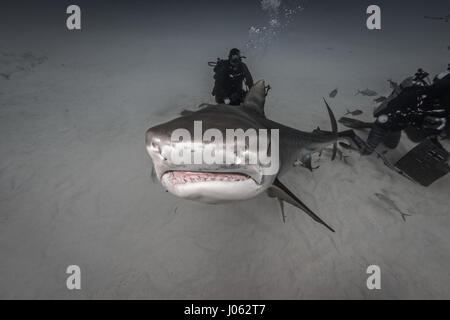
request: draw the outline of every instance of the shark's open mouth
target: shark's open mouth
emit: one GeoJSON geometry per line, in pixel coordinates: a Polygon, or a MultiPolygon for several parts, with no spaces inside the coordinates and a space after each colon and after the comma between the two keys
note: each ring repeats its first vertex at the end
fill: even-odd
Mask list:
{"type": "Polygon", "coordinates": [[[181,171],[169,171],[163,175],[165,179],[173,185],[185,184],[187,183],[210,182],[216,181],[231,182],[236,182],[245,181],[252,178],[244,174],[238,173],[231,173],[209,172],[203,172],[181,171]]]}

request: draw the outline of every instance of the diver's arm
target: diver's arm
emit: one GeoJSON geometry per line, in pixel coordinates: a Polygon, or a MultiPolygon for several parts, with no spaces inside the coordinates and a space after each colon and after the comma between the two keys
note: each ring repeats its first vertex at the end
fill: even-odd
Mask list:
{"type": "Polygon", "coordinates": [[[381,114],[377,119],[373,125],[368,137],[367,141],[360,146],[362,150],[360,150],[362,155],[368,155],[372,154],[380,143],[384,142],[387,137],[393,128],[393,123],[394,117],[390,114],[381,114]]]}
{"type": "Polygon", "coordinates": [[[387,136],[389,132],[387,129],[380,125],[377,120],[372,128],[369,134],[367,141],[365,145],[361,150],[361,154],[365,155],[369,155],[373,153],[379,144],[384,141],[387,136]]]}

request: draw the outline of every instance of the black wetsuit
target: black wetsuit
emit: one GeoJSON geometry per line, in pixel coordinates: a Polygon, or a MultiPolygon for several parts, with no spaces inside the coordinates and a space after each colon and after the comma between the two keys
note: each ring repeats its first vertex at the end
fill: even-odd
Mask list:
{"type": "Polygon", "coordinates": [[[227,97],[230,101],[230,105],[238,105],[243,101],[245,93],[242,86],[244,81],[246,85],[250,88],[253,86],[253,79],[246,64],[240,61],[236,66],[232,65],[229,60],[220,60],[214,69],[215,75],[214,77],[215,81],[215,85],[212,94],[215,98],[217,103],[222,104],[224,103],[227,97]]]}
{"type": "Polygon", "coordinates": [[[450,123],[440,130],[428,125],[430,120],[437,119],[450,119],[450,73],[444,77],[435,81],[432,85],[426,86],[416,85],[409,87],[403,89],[399,95],[390,101],[387,108],[378,117],[371,130],[365,147],[363,148],[362,153],[367,154],[371,154],[381,142],[390,148],[396,148],[400,140],[402,130],[405,130],[405,132],[412,141],[419,142],[428,137],[442,134],[450,136],[450,123]]]}

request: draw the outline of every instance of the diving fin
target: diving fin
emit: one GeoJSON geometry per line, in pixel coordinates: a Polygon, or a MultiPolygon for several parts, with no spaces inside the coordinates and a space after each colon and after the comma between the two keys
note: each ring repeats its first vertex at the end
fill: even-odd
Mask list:
{"type": "Polygon", "coordinates": [[[340,123],[349,128],[356,129],[370,129],[373,127],[373,123],[361,121],[359,120],[346,117],[343,117],[339,119],[339,121],[340,123]]]}
{"type": "Polygon", "coordinates": [[[278,178],[274,182],[272,188],[271,186],[270,195],[275,196],[280,200],[285,201],[298,208],[302,210],[307,214],[315,221],[323,225],[331,231],[334,232],[336,231],[327,224],[310,209],[296,196],[284,185],[280,182],[278,178]]]}

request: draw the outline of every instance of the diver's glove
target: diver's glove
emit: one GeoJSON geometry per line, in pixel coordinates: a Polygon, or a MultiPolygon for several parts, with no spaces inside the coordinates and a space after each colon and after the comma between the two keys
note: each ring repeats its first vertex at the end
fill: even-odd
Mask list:
{"type": "Polygon", "coordinates": [[[376,122],[372,128],[372,129],[369,134],[367,141],[361,151],[362,156],[363,155],[369,155],[373,153],[379,144],[383,142],[387,136],[389,132],[389,131],[376,122]]]}

